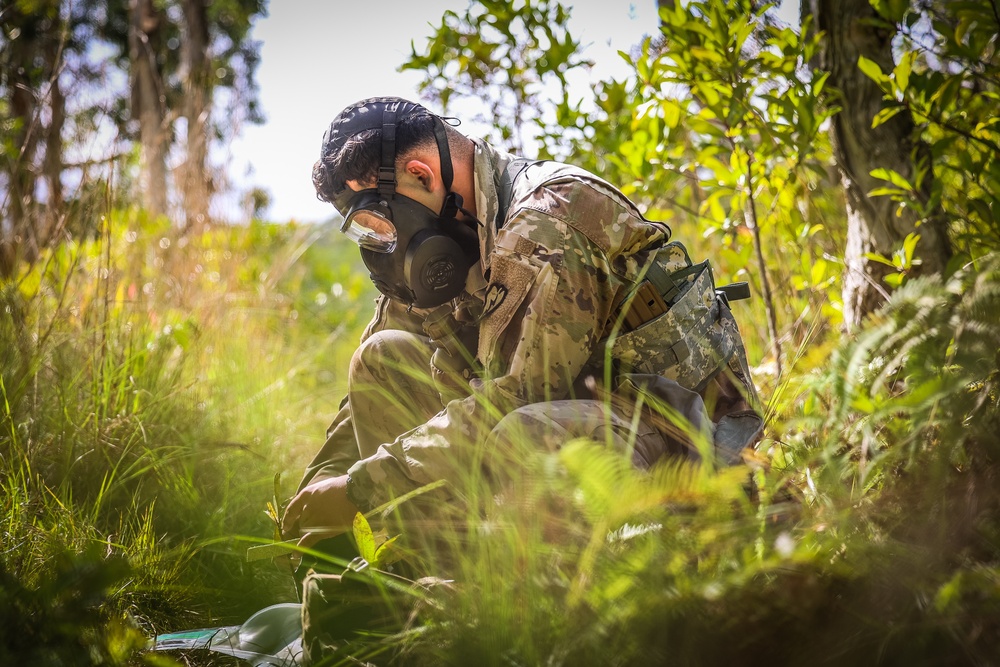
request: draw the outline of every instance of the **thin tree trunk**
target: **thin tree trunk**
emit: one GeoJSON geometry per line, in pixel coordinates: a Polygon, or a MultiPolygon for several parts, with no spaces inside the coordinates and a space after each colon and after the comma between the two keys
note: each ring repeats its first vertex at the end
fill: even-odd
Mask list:
{"type": "Polygon", "coordinates": [[[198,230],[208,222],[208,209],[210,190],[207,172],[207,134],[211,83],[210,62],[208,58],[208,35],[206,0],[184,0],[184,13],[186,28],[186,40],[184,53],[187,76],[185,83],[185,115],[187,122],[187,154],[183,177],[184,181],[183,195],[187,230],[198,230]]]}
{"type": "Polygon", "coordinates": [[[782,352],[778,332],[774,301],[762,248],[762,243],[754,196],[753,163],[753,157],[748,152],[746,166],[747,190],[745,198],[744,211],[745,220],[753,235],[755,254],[758,264],[762,288],[769,335],[771,339],[772,354],[775,361],[776,374],[780,378],[783,372],[782,352]]]}
{"type": "Polygon", "coordinates": [[[9,180],[6,201],[10,230],[0,238],[0,269],[6,277],[15,271],[19,260],[32,261],[37,254],[32,242],[33,215],[37,177],[35,161],[39,140],[36,89],[29,74],[38,51],[40,22],[36,17],[23,14],[14,6],[7,9],[9,13],[5,18],[14,25],[22,27],[20,35],[6,44],[10,69],[7,75],[7,89],[9,96],[9,110],[13,125],[12,142],[15,153],[7,155],[6,166],[9,180]]]}
{"type": "Polygon", "coordinates": [[[166,166],[167,138],[164,109],[165,101],[162,97],[163,87],[156,61],[157,43],[162,17],[154,5],[153,0],[130,0],[129,52],[132,71],[132,115],[139,120],[142,152],[141,183],[144,207],[153,215],[165,214],[167,209],[167,173],[166,166]]]}
{"type": "Polygon", "coordinates": [[[48,192],[46,215],[40,218],[39,224],[44,220],[44,229],[37,230],[38,243],[45,247],[51,243],[53,234],[64,211],[64,197],[61,177],[64,169],[63,158],[63,142],[62,137],[66,116],[66,98],[60,85],[59,76],[62,68],[61,64],[63,41],[52,39],[47,45],[48,62],[52,63],[53,70],[49,84],[48,101],[50,109],[50,119],[45,138],[45,157],[43,165],[43,171],[48,192]]]}
{"type": "MultiPolygon", "coordinates": [[[[875,62],[886,72],[893,70],[892,45],[893,31],[873,25],[878,16],[868,0],[802,0],[802,13],[813,15],[815,29],[823,32],[819,68],[831,73],[830,84],[842,93],[837,103],[843,108],[833,119],[831,131],[835,156],[846,193],[848,225],[843,284],[845,325],[852,329],[883,302],[890,289],[882,279],[893,269],[864,257],[867,252],[889,257],[910,232],[921,235],[915,254],[922,262],[914,273],[931,274],[943,272],[952,253],[946,231],[937,217],[918,226],[919,219],[909,207],[897,216],[897,204],[886,197],[869,197],[867,193],[885,183],[869,174],[876,168],[889,168],[911,181],[915,173],[915,158],[926,153],[926,146],[916,137],[913,119],[906,111],[873,129],[872,120],[883,105],[883,92],[857,67],[860,55],[875,62]]],[[[921,187],[925,194],[929,191],[932,176],[929,168],[921,187]]]]}

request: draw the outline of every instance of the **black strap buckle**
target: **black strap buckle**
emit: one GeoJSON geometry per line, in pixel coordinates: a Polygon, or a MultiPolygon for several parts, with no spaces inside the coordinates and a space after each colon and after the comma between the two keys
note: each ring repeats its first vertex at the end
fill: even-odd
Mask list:
{"type": "Polygon", "coordinates": [[[731,301],[741,300],[750,298],[751,294],[750,288],[748,282],[739,282],[717,287],[716,292],[728,306],[731,301]]]}

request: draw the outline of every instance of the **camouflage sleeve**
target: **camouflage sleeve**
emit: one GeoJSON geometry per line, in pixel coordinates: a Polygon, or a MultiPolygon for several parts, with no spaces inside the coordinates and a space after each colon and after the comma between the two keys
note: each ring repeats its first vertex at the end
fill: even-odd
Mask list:
{"type": "Polygon", "coordinates": [[[300,491],[314,480],[346,474],[348,470],[359,458],[358,448],[354,434],[353,425],[350,411],[345,400],[326,433],[327,438],[323,446],[306,469],[298,488],[300,491]]]}
{"type": "Polygon", "coordinates": [[[482,385],[472,396],[450,402],[444,410],[425,424],[380,447],[374,455],[355,464],[350,471],[349,496],[361,509],[370,509],[401,493],[443,478],[453,480],[478,466],[475,443],[482,443],[501,417],[518,407],[537,401],[557,400],[568,397],[572,385],[591,354],[610,315],[614,294],[622,283],[609,269],[607,258],[587,237],[560,219],[537,210],[523,209],[504,226],[491,259],[491,274],[480,329],[479,358],[487,371],[482,385]]]}
{"type": "Polygon", "coordinates": [[[385,330],[400,330],[412,333],[422,334],[423,317],[425,310],[408,308],[404,305],[390,299],[383,294],[379,294],[375,301],[375,312],[372,319],[362,334],[361,342],[365,341],[374,333],[385,330]]]}
{"type": "MultiPolygon", "coordinates": [[[[299,486],[299,491],[315,479],[343,475],[360,457],[354,432],[353,419],[349,404],[345,401],[341,405],[336,416],[326,432],[327,439],[307,468],[299,486]]],[[[380,294],[375,301],[375,310],[372,319],[366,327],[361,337],[362,343],[374,333],[389,329],[396,329],[418,333],[422,332],[422,311],[410,310],[380,294]]]]}

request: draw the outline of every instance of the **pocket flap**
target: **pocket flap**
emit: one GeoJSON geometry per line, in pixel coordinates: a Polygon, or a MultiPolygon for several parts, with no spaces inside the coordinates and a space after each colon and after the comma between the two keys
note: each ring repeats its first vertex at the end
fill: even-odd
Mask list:
{"type": "Polygon", "coordinates": [[[491,279],[485,293],[483,314],[480,321],[478,356],[485,368],[490,369],[500,334],[505,330],[532,287],[539,272],[540,268],[523,257],[516,255],[501,255],[493,258],[491,266],[491,279]]]}

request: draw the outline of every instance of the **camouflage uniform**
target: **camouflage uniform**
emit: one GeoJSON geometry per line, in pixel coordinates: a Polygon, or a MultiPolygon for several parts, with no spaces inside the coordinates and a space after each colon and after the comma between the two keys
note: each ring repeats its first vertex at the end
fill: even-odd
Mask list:
{"type": "Polygon", "coordinates": [[[632,203],[608,183],[580,169],[555,162],[532,163],[516,178],[506,218],[498,222],[500,177],[513,157],[476,140],[475,185],[482,260],[470,272],[465,292],[449,304],[432,310],[410,309],[382,296],[350,366],[349,395],[302,484],[321,476],[349,473],[348,495],[359,508],[370,509],[397,495],[484,462],[498,445],[515,431],[526,432],[543,447],[555,447],[568,437],[589,436],[621,447],[631,442],[633,460],[644,467],[690,440],[671,431],[649,406],[662,402],[681,412],[695,428],[714,438],[722,458],[729,461],[760,432],[760,420],[753,408],[756,398],[739,335],[727,306],[716,295],[710,270],[692,270],[682,245],[668,243],[670,231],[666,225],[645,220],[632,203]],[[655,260],[669,272],[686,269],[684,296],[665,315],[630,332],[621,329],[627,298],[655,260]],[[639,393],[647,397],[634,434],[631,406],[639,393]]]}

